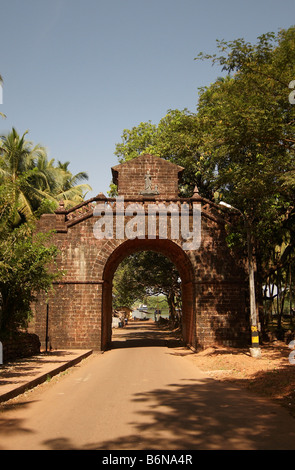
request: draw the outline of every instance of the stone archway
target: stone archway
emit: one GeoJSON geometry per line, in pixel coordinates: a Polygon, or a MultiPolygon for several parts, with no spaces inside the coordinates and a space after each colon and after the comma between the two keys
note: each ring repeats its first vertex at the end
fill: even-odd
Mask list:
{"type": "Polygon", "coordinates": [[[82,348],[103,350],[107,345],[110,337],[111,293],[113,275],[120,261],[133,252],[146,250],[159,251],[174,262],[182,278],[184,310],[183,322],[184,326],[183,334],[186,343],[199,349],[218,344],[235,346],[246,345],[250,338],[249,314],[247,304],[248,285],[245,264],[226,244],[226,221],[215,204],[199,196],[197,188],[191,198],[179,198],[178,189],[182,168],[160,158],[149,155],[142,156],[112,168],[113,182],[118,186],[118,198],[109,198],[101,194],[69,210],[65,210],[62,203],[54,214],[42,215],[37,228],[40,232],[54,231],[53,241],[60,250],[58,266],[65,271],[65,276],[55,284],[55,289],[47,302],[44,296],[40,296],[34,308],[35,313],[31,328],[39,337],[44,347],[47,330],[52,348],[82,348]],[[175,230],[175,220],[182,224],[181,217],[177,218],[171,209],[171,205],[187,214],[187,234],[194,225],[194,210],[196,205],[200,215],[200,230],[198,243],[185,243],[186,237],[182,230],[175,230]],[[141,208],[143,231],[139,236],[132,236],[132,215],[135,206],[141,208]],[[149,216],[151,207],[157,208],[154,217],[156,231],[150,236],[149,216]],[[102,237],[97,235],[97,228],[104,226],[105,230],[102,237]],[[111,216],[107,231],[106,212],[111,216]],[[167,215],[162,225],[161,211],[167,215]],[[166,236],[160,231],[167,226],[166,236]],[[124,203],[118,200],[123,197],[124,203]]]}
{"type": "Polygon", "coordinates": [[[115,272],[120,263],[123,259],[136,252],[141,251],[155,251],[161,253],[172,261],[175,265],[181,278],[182,284],[182,295],[183,337],[186,344],[191,345],[195,344],[195,331],[193,327],[195,320],[194,287],[193,280],[194,277],[192,264],[184,250],[171,240],[142,240],[136,239],[134,240],[128,240],[124,242],[112,252],[105,265],[103,275],[102,312],[102,349],[106,349],[109,345],[111,340],[112,297],[112,283],[115,272]]]}

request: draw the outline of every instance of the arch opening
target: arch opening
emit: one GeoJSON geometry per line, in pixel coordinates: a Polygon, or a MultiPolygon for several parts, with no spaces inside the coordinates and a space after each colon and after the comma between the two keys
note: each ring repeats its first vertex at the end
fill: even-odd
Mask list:
{"type": "Polygon", "coordinates": [[[102,338],[101,336],[102,351],[112,347],[112,326],[113,304],[113,281],[115,273],[121,262],[135,253],[144,252],[152,252],[159,253],[172,262],[178,272],[181,283],[182,315],[182,336],[185,344],[194,345],[196,336],[195,325],[195,311],[193,285],[193,270],[191,262],[187,255],[180,246],[170,240],[164,239],[137,239],[126,241],[116,248],[109,257],[105,265],[103,276],[102,317],[102,338]]]}

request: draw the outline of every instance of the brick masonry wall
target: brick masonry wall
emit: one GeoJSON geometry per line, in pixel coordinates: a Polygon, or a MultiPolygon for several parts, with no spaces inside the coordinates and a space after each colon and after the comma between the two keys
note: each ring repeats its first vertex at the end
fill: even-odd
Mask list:
{"type": "Polygon", "coordinates": [[[250,338],[249,319],[249,314],[247,306],[247,300],[248,284],[244,261],[239,259],[237,255],[228,248],[226,241],[226,233],[224,225],[217,223],[209,217],[203,216],[202,221],[202,243],[200,249],[192,255],[195,272],[195,290],[196,312],[197,345],[203,348],[214,345],[223,345],[237,347],[247,344],[250,338]]]}
{"type": "Polygon", "coordinates": [[[114,182],[118,187],[118,194],[127,197],[139,197],[145,186],[145,176],[149,170],[151,177],[152,189],[158,188],[159,196],[166,198],[178,196],[179,186],[179,177],[183,170],[182,167],[175,165],[168,161],[148,155],[143,155],[123,164],[113,167],[114,182]]]}
{"type": "Polygon", "coordinates": [[[48,299],[48,310],[47,307],[47,301],[44,297],[40,296],[35,306],[35,319],[31,326],[37,332],[40,339],[42,349],[45,349],[46,343],[46,332],[48,328],[48,349],[64,349],[68,348],[79,349],[100,349],[101,335],[101,294],[102,288],[100,284],[79,284],[66,283],[54,285],[54,290],[48,299]]]}
{"type": "Polygon", "coordinates": [[[3,349],[3,362],[6,363],[13,360],[23,358],[27,358],[40,353],[40,341],[38,336],[34,334],[24,333],[20,333],[8,339],[2,339],[3,349]]]}
{"type": "MultiPolygon", "coordinates": [[[[60,268],[65,270],[65,274],[49,298],[49,342],[54,349],[63,348],[81,348],[104,349],[110,340],[111,328],[112,279],[117,266],[127,256],[135,251],[150,250],[158,251],[169,257],[175,264],[182,278],[183,294],[183,332],[186,343],[202,348],[214,344],[240,345],[248,339],[248,314],[245,302],[247,287],[244,265],[235,254],[230,251],[226,244],[224,224],[214,209],[201,199],[202,208],[202,235],[200,248],[195,251],[185,251],[181,248],[183,239],[171,240],[160,240],[138,239],[134,240],[96,239],[92,230],[99,218],[94,216],[91,208],[81,217],[73,211],[69,213],[62,210],[53,215],[42,216],[39,225],[39,231],[57,230],[52,239],[60,250],[58,262],[60,268]]],[[[152,156],[145,156],[115,167],[118,177],[120,191],[129,196],[136,195],[144,183],[144,175],[148,167],[152,175],[159,175],[152,180],[167,197],[176,197],[180,167],[152,156]],[[164,185],[168,167],[171,178],[164,185]]],[[[42,295],[35,306],[35,314],[32,326],[40,338],[43,348],[45,343],[46,329],[46,303],[42,295]]],[[[115,218],[117,212],[113,204],[115,218]]],[[[131,219],[126,218],[125,224],[131,219]]]]}

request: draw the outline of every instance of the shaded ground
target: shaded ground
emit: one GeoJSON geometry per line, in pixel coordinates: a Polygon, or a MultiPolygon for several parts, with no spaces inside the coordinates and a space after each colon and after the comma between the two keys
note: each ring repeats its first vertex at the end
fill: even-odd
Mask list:
{"type": "Polygon", "coordinates": [[[254,450],[295,449],[295,421],[284,408],[265,399],[240,388],[252,382],[258,384],[255,378],[258,373],[271,373],[277,361],[283,366],[276,369],[280,372],[286,367],[293,371],[288,361],[288,348],[283,345],[284,352],[280,352],[280,347],[269,349],[274,355],[267,360],[263,350],[263,358],[258,360],[251,358],[247,351],[214,348],[197,354],[175,341],[174,333],[157,327],[153,322],[129,323],[126,328],[114,331],[112,348],[103,354],[93,354],[63,375],[59,374],[46,383],[0,406],[0,450],[32,449],[97,450],[164,450],[174,449],[203,450],[254,450]]]}
{"type": "Polygon", "coordinates": [[[238,385],[252,391],[260,396],[269,398],[273,400],[287,408],[292,416],[295,417],[295,364],[289,363],[289,355],[292,351],[285,343],[278,341],[266,345],[262,345],[261,350],[262,354],[261,358],[257,359],[251,357],[248,349],[239,350],[241,349],[216,347],[188,356],[198,367],[211,377],[220,381],[238,385]]]}
{"type": "MultiPolygon", "coordinates": [[[[275,341],[261,345],[261,358],[251,358],[249,348],[241,349],[225,347],[212,347],[198,353],[192,354],[180,353],[184,355],[209,376],[219,381],[231,383],[242,387],[262,397],[266,397],[287,408],[291,415],[295,418],[295,364],[289,363],[289,356],[292,351],[284,341],[275,341]]],[[[155,335],[159,335],[159,346],[169,345],[169,347],[175,347],[181,343],[180,336],[178,330],[171,331],[164,321],[160,326],[158,333],[153,332],[152,340],[150,346],[155,345],[155,335]],[[165,341],[163,338],[163,330],[166,330],[167,334],[165,341]]],[[[126,335],[126,341],[123,347],[137,347],[142,340],[145,333],[140,332],[131,336],[126,335]]],[[[114,341],[112,348],[122,347],[120,341],[114,341]]],[[[149,337],[145,336],[146,342],[145,346],[149,346],[149,337]]],[[[124,339],[124,333],[120,333],[120,339],[124,339]]],[[[134,331],[137,327],[134,324],[134,331]]],[[[128,328],[132,328],[132,323],[128,328]]]]}

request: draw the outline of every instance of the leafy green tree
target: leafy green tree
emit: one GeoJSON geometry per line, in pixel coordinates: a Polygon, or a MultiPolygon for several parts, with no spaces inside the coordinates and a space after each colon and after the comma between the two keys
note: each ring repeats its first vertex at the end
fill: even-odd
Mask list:
{"type": "Polygon", "coordinates": [[[295,27],[282,31],[276,36],[272,32],[259,37],[256,45],[250,44],[241,39],[228,43],[221,41],[219,47],[224,55],[218,56],[205,56],[201,54],[199,58],[209,58],[215,63],[219,63],[228,74],[225,78],[219,79],[212,85],[201,90],[198,108],[198,116],[202,122],[203,136],[203,154],[215,167],[215,187],[220,197],[243,212],[249,221],[257,239],[264,239],[272,234],[271,244],[283,236],[281,230],[284,226],[284,221],[290,214],[294,201],[290,201],[290,192],[285,178],[293,171],[295,162],[294,148],[295,140],[295,110],[288,101],[288,85],[295,72],[295,27]]]}
{"type": "Polygon", "coordinates": [[[116,144],[115,155],[118,157],[119,163],[124,163],[122,162],[128,161],[138,156],[143,153],[147,153],[147,149],[151,148],[154,144],[157,138],[157,126],[148,121],[149,122],[141,122],[138,126],[134,127],[130,130],[125,128],[121,137],[122,142],[116,144]]]}
{"type": "Polygon", "coordinates": [[[15,204],[13,182],[8,185],[0,185],[0,297],[1,301],[0,312],[0,329],[1,335],[16,331],[20,328],[25,328],[31,316],[32,303],[39,292],[46,292],[52,287],[52,283],[60,274],[54,267],[57,252],[57,248],[49,243],[51,234],[34,233],[34,226],[25,222],[16,229],[14,225],[15,212],[18,212],[15,204]]]}
{"type": "Polygon", "coordinates": [[[87,193],[91,188],[88,184],[82,183],[88,180],[88,174],[85,172],[80,172],[74,175],[70,172],[69,168],[70,162],[68,161],[63,163],[58,161],[56,169],[56,174],[60,176],[60,185],[53,193],[56,200],[64,199],[65,203],[65,207],[72,207],[80,203],[84,200],[87,193]]]}
{"type": "Polygon", "coordinates": [[[48,160],[46,149],[40,145],[34,145],[25,139],[27,132],[20,136],[14,128],[7,136],[2,136],[0,140],[0,184],[13,183],[15,188],[14,198],[18,208],[15,224],[32,219],[36,211],[39,211],[40,207],[49,206],[43,203],[47,200],[52,202],[51,208],[56,208],[61,199],[65,199],[65,207],[68,208],[83,202],[86,192],[91,189],[89,185],[79,183],[88,179],[87,173],[83,172],[73,176],[69,170],[69,162],[54,164],[54,159],[48,160]]]}
{"type": "Polygon", "coordinates": [[[0,265],[0,290],[2,302],[2,306],[0,312],[0,330],[5,332],[27,327],[31,314],[32,302],[36,299],[36,295],[40,292],[48,291],[52,286],[53,281],[58,276],[49,270],[48,266],[51,265],[57,253],[56,247],[52,246],[47,246],[49,236],[41,234],[33,235],[32,230],[23,224],[8,235],[5,241],[3,239],[0,245],[1,260],[0,265]]]}
{"type": "MultiPolygon", "coordinates": [[[[220,65],[227,75],[201,90],[198,107],[198,115],[203,131],[202,155],[215,167],[214,185],[217,197],[239,210],[243,215],[243,219],[232,225],[229,240],[233,243],[239,242],[245,245],[246,240],[250,240],[251,252],[257,266],[257,280],[260,285],[274,268],[274,264],[288,263],[294,246],[294,191],[292,184],[295,165],[294,145],[295,141],[295,110],[290,104],[288,98],[289,91],[288,84],[295,75],[295,27],[281,31],[277,34],[269,33],[259,36],[257,44],[252,45],[241,39],[227,43],[222,41],[217,44],[222,55],[211,56],[200,54],[198,59],[209,59],[220,65]],[[281,258],[273,257],[274,247],[284,245],[286,249],[280,250],[281,258]]],[[[260,297],[260,287],[257,292],[260,297]]]]}
{"type": "MultiPolygon", "coordinates": [[[[200,89],[196,114],[188,111],[170,110],[158,125],[143,123],[129,131],[125,129],[122,143],[117,145],[115,153],[122,162],[145,152],[160,156],[184,167],[185,173],[181,194],[190,196],[196,183],[201,195],[216,202],[224,201],[236,209],[243,217],[233,217],[228,227],[229,232],[228,241],[231,245],[240,246],[246,254],[246,247],[250,245],[250,258],[257,267],[256,280],[260,286],[271,275],[279,270],[288,273],[288,265],[292,260],[295,242],[295,154],[295,108],[289,101],[289,84],[295,77],[295,26],[276,33],[267,33],[260,36],[254,45],[241,38],[231,42],[217,41],[218,53],[214,55],[199,53],[198,60],[211,60],[214,65],[219,65],[224,75],[207,87],[200,89]]],[[[258,297],[262,293],[258,287],[258,297]]]]}
{"type": "Polygon", "coordinates": [[[126,307],[131,308],[135,302],[141,299],[146,295],[146,291],[145,287],[138,283],[132,268],[132,264],[129,257],[120,264],[115,273],[113,284],[113,305],[115,309],[122,307],[126,307]]]}
{"type": "Polygon", "coordinates": [[[20,136],[13,127],[12,132],[0,139],[0,327],[1,333],[14,331],[27,326],[31,313],[32,303],[39,292],[47,292],[52,286],[52,282],[59,274],[55,264],[57,248],[50,244],[50,234],[46,235],[35,233],[34,226],[36,220],[43,212],[52,212],[57,206],[61,198],[65,200],[65,206],[70,207],[83,201],[85,193],[90,187],[79,182],[88,178],[85,172],[73,176],[69,170],[69,162],[55,164],[53,159],[49,161],[45,148],[39,145],[35,146],[25,139],[27,132],[20,136]]]}
{"type": "Polygon", "coordinates": [[[153,296],[161,294],[165,296],[167,300],[171,317],[175,320],[176,308],[181,304],[181,283],[178,271],[173,263],[166,257],[159,253],[150,251],[143,251],[132,255],[126,258],[121,264],[115,274],[114,283],[115,307],[122,305],[131,307],[135,301],[148,296],[153,296]]]}
{"type": "Polygon", "coordinates": [[[61,163],[59,160],[56,165],[54,159],[48,160],[47,155],[45,154],[39,156],[35,163],[34,173],[32,175],[32,184],[36,187],[48,198],[57,204],[62,199],[64,200],[66,208],[72,207],[84,201],[87,192],[92,189],[89,185],[84,183],[80,184],[80,182],[88,180],[88,176],[86,172],[81,172],[75,175],[72,174],[69,169],[70,162],[61,163]]]}
{"type": "Polygon", "coordinates": [[[191,196],[196,185],[197,185],[200,193],[206,197],[212,198],[211,179],[209,168],[208,161],[203,158],[199,149],[201,144],[200,126],[198,116],[186,109],[182,110],[169,110],[156,126],[150,122],[140,124],[130,130],[125,129],[122,136],[122,142],[116,145],[115,155],[118,157],[119,162],[127,161],[134,158],[144,153],[148,153],[163,158],[183,167],[184,171],[180,191],[180,195],[185,196],[191,196]],[[203,171],[203,165],[206,165],[206,171],[203,171]]]}
{"type": "Polygon", "coordinates": [[[1,137],[0,144],[0,183],[14,183],[14,201],[18,208],[18,218],[28,220],[33,216],[34,208],[47,196],[34,185],[30,183],[30,179],[34,170],[34,161],[44,154],[45,149],[39,145],[33,147],[32,143],[25,140],[26,133],[21,137],[13,127],[11,134],[1,137]]]}

